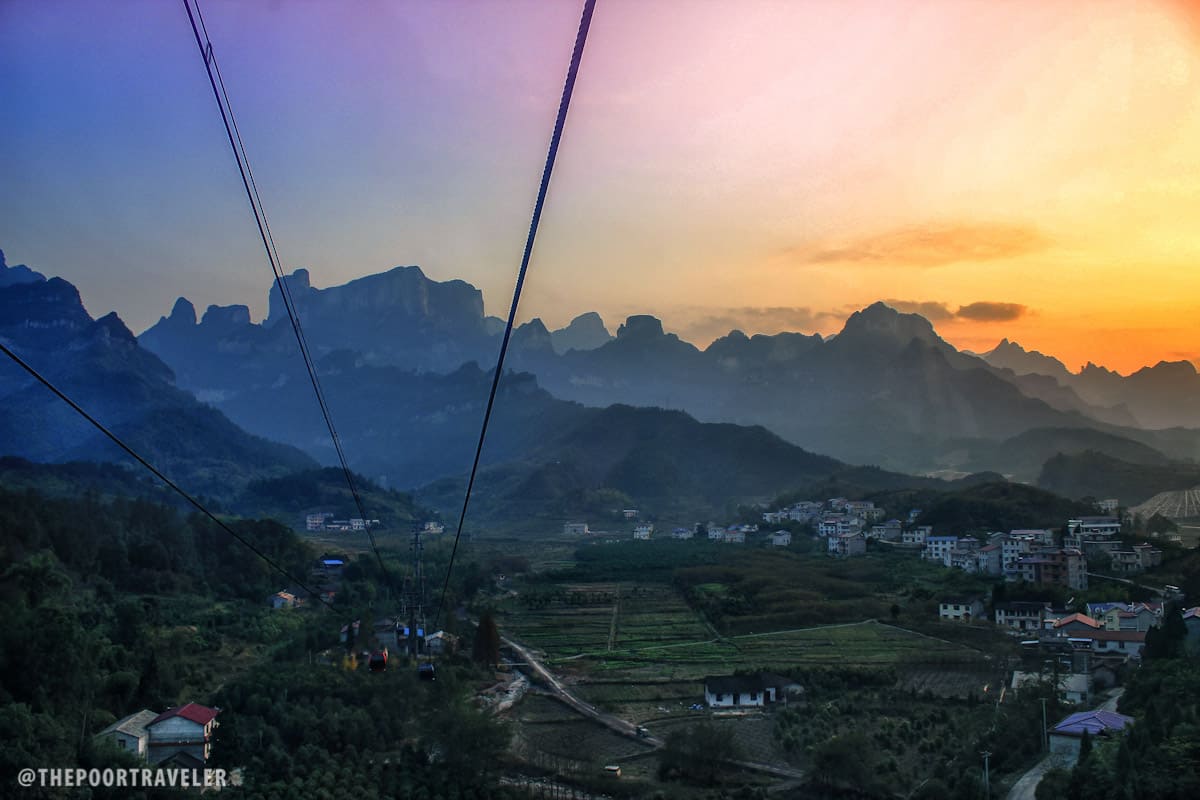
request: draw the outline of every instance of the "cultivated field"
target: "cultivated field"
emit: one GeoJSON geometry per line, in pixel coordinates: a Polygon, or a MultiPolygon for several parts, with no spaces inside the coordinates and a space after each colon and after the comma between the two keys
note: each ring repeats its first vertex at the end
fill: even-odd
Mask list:
{"type": "Polygon", "coordinates": [[[751,631],[722,637],[668,585],[637,586],[605,583],[556,586],[559,598],[619,597],[610,603],[573,604],[564,598],[536,608],[525,607],[519,597],[506,602],[497,618],[503,632],[544,653],[552,668],[585,679],[631,683],[698,682],[708,675],[758,669],[785,671],[801,668],[835,666],[958,669],[965,664],[972,673],[983,659],[973,649],[872,621],[776,631],[751,631]]]}

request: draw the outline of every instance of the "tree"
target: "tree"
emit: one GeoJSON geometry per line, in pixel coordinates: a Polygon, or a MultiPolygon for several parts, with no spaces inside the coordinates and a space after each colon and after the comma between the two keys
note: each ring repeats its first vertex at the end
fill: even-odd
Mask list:
{"type": "Polygon", "coordinates": [[[472,657],[477,663],[492,665],[497,664],[500,660],[500,637],[492,613],[486,612],[481,617],[476,632],[473,644],[472,657]]]}
{"type": "Polygon", "coordinates": [[[893,603],[890,608],[891,617],[893,621],[897,621],[901,610],[898,604],[893,603]]]}
{"type": "Polygon", "coordinates": [[[660,777],[679,776],[688,781],[705,785],[712,785],[718,782],[723,762],[740,757],[740,753],[735,742],[733,728],[721,727],[709,722],[704,722],[685,731],[676,731],[668,736],[660,761],[660,777]]]}
{"type": "Polygon", "coordinates": [[[834,787],[843,784],[855,789],[866,789],[870,784],[874,771],[874,750],[864,735],[856,733],[843,734],[823,741],[815,750],[813,758],[813,779],[815,783],[829,787],[834,787]]]}

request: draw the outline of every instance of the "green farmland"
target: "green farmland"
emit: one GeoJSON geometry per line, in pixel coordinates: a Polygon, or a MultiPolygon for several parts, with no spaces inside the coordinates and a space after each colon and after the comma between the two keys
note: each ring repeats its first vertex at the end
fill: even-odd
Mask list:
{"type": "Polygon", "coordinates": [[[544,653],[556,670],[599,678],[621,677],[628,680],[695,681],[707,675],[758,669],[781,671],[824,666],[897,667],[934,664],[954,667],[979,664],[982,656],[968,648],[874,621],[776,631],[751,631],[721,636],[671,587],[663,584],[631,586],[608,583],[562,585],[558,598],[589,598],[592,604],[573,604],[564,599],[535,608],[524,607],[518,599],[511,599],[501,610],[497,620],[505,633],[544,653]]]}

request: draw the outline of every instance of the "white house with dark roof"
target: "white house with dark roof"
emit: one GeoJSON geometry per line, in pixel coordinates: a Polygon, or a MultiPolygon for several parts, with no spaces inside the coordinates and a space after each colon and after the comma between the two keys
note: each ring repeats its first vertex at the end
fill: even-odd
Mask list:
{"type": "Polygon", "coordinates": [[[803,693],[803,687],[789,678],[769,673],[757,673],[750,675],[716,676],[706,678],[704,682],[705,698],[706,705],[711,708],[732,708],[761,707],[771,703],[786,701],[788,697],[795,696],[803,693]]]}
{"type": "Polygon", "coordinates": [[[939,618],[945,620],[967,622],[974,620],[986,619],[984,602],[981,596],[963,596],[961,597],[948,597],[941,600],[939,604],[939,618]]]}
{"type": "Polygon", "coordinates": [[[1044,602],[1030,601],[1012,601],[994,604],[995,622],[998,626],[1021,632],[1041,630],[1049,604],[1044,602]]]}
{"type": "Polygon", "coordinates": [[[117,748],[133,753],[142,758],[147,758],[148,734],[147,725],[156,719],[158,715],[152,711],[144,709],[115,722],[102,731],[94,738],[112,740],[117,748]]]}

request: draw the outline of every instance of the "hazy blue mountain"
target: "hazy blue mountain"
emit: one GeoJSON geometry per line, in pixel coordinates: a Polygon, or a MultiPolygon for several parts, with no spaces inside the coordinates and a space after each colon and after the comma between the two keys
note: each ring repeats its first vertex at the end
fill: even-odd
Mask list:
{"type": "Polygon", "coordinates": [[[1004,338],[991,350],[979,356],[995,366],[1010,369],[1017,375],[1038,374],[1058,379],[1060,383],[1066,383],[1074,376],[1060,360],[1036,351],[1027,351],[1019,344],[1004,338]]]}
{"type": "Polygon", "coordinates": [[[1089,362],[1077,373],[1072,373],[1058,360],[1034,351],[1026,351],[1018,344],[1005,339],[996,348],[981,356],[994,366],[1008,368],[1020,375],[1040,375],[1052,377],[1061,385],[1070,389],[1086,403],[1093,407],[1108,407],[1116,416],[1092,415],[1114,423],[1157,429],[1176,427],[1200,427],[1200,375],[1193,364],[1187,361],[1161,361],[1153,366],[1147,366],[1127,376],[1089,362]],[[1121,415],[1129,415],[1130,421],[1122,421],[1121,415]]]}
{"type": "MultiPolygon", "coordinates": [[[[315,466],[312,460],[299,451],[247,434],[220,413],[174,385],[172,371],[159,358],[142,348],[114,312],[94,321],[84,308],[75,286],[59,278],[11,283],[0,289],[0,335],[18,354],[163,471],[186,483],[193,491],[223,495],[249,479],[315,466]]],[[[0,453],[38,461],[126,461],[127,457],[69,407],[6,358],[0,364],[0,453]]]]}
{"type": "Polygon", "coordinates": [[[0,289],[17,284],[41,282],[46,280],[44,275],[31,269],[24,265],[7,266],[4,252],[0,249],[0,289]]]}
{"type": "Polygon", "coordinates": [[[1035,428],[1000,442],[987,441],[977,442],[967,446],[970,453],[969,459],[963,464],[964,469],[981,468],[985,465],[1019,481],[1028,482],[1036,481],[1046,461],[1058,455],[1076,455],[1086,452],[1100,453],[1126,462],[1145,465],[1165,465],[1172,461],[1167,455],[1144,442],[1102,431],[1084,428],[1035,428]]]}
{"type": "MultiPolygon", "coordinates": [[[[537,318],[515,329],[506,366],[536,376],[538,386],[556,398],[596,407],[619,404],[684,410],[701,421],[764,426],[793,444],[850,462],[875,464],[900,471],[963,470],[969,459],[961,441],[1004,440],[1038,428],[1090,428],[1132,438],[1133,415],[1116,401],[1102,404],[1073,385],[1025,368],[1020,347],[1009,342],[988,355],[1009,359],[1000,366],[956,349],[940,337],[927,319],[876,303],[849,316],[842,330],[830,339],[791,333],[748,337],[735,330],[702,350],[667,331],[655,316],[630,316],[610,338],[599,315],[584,315],[553,333],[537,318]]],[[[496,318],[484,317],[480,292],[460,281],[434,282],[414,267],[402,267],[340,286],[313,289],[307,272],[299,270],[287,279],[317,361],[337,354],[338,369],[373,366],[398,370],[397,374],[450,373],[469,361],[490,368],[499,345],[496,318]]],[[[272,311],[265,323],[252,324],[240,306],[210,308],[199,321],[183,302],[142,336],[142,342],[175,368],[180,385],[222,408],[248,429],[270,437],[284,435],[274,410],[255,399],[274,395],[301,367],[291,327],[282,316],[281,295],[272,289],[272,311]]],[[[379,373],[353,385],[357,394],[393,397],[379,373]]],[[[1049,358],[1030,356],[1029,363],[1047,365],[1049,358]]],[[[351,406],[378,401],[350,398],[351,406]]],[[[970,469],[990,468],[973,460],[970,469]]],[[[1187,386],[1186,375],[1173,385],[1187,386]]]]}
{"type": "Polygon", "coordinates": [[[599,314],[595,312],[587,312],[576,317],[566,326],[551,332],[551,337],[555,352],[561,354],[571,350],[593,350],[612,340],[613,336],[609,332],[599,314]]]}

